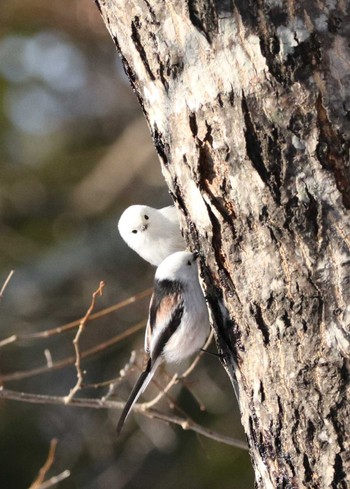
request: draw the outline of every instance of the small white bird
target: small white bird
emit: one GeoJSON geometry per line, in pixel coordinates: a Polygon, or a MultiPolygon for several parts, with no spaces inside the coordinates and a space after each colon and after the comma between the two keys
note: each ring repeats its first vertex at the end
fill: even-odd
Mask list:
{"type": "Polygon", "coordinates": [[[118,225],[119,232],[121,236],[128,245],[132,249],[152,265],[157,266],[167,257],[175,252],[185,250],[186,245],[181,233],[175,206],[170,206],[160,209],[155,209],[151,207],[143,205],[132,205],[125,210],[119,220],[118,225]]]}
{"type": "Polygon", "coordinates": [[[149,357],[147,365],[135,385],[122,411],[117,427],[118,436],[132,407],[149,383],[159,365],[164,361],[171,363],[179,362],[197,352],[204,344],[210,329],[209,317],[205,299],[198,278],[198,269],[196,261],[197,255],[190,252],[182,251],[173,254],[166,258],[156,270],[153,293],[150,304],[149,315],[145,337],[145,350],[149,357]]]}

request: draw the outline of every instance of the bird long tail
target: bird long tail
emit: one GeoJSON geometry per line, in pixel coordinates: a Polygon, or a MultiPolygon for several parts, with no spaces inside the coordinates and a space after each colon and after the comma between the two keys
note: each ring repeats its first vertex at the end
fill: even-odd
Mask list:
{"type": "Polygon", "coordinates": [[[144,370],[138,379],[127,400],[120,417],[116,428],[117,436],[119,436],[126,420],[132,408],[140,396],[144,391],[148,385],[152,378],[159,364],[159,361],[152,364],[152,360],[150,357],[144,370]]]}

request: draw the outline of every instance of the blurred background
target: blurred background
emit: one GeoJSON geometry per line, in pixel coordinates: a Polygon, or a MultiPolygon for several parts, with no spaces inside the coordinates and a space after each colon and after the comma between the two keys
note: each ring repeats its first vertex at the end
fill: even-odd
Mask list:
{"type": "MultiPolygon", "coordinates": [[[[118,235],[116,224],[121,213],[129,205],[141,202],[158,208],[171,203],[146,123],[123,70],[112,41],[92,0],[61,0],[55,3],[44,0],[3,0],[1,12],[0,67],[0,289],[11,269],[16,270],[0,301],[0,341],[11,335],[25,335],[50,329],[78,319],[84,315],[101,280],[106,284],[101,298],[97,300],[96,311],[108,307],[144,290],[152,285],[154,269],[129,250],[118,235]]],[[[0,400],[0,487],[6,489],[28,489],[47,457],[51,438],[59,439],[55,459],[47,478],[68,469],[72,475],[54,487],[65,489],[173,488],[177,487],[246,489],[253,486],[253,475],[248,454],[242,450],[201,437],[189,431],[131,414],[121,438],[117,440],[114,431],[119,412],[65,406],[39,405],[0,400]]],[[[0,348],[0,376],[2,385],[10,390],[61,396],[67,395],[76,380],[73,341],[75,330],[66,333],[39,339],[19,339],[0,348]],[[46,368],[58,362],[64,363],[61,368],[46,368]],[[23,372],[39,369],[26,376],[23,372]]],[[[226,435],[244,439],[237,406],[229,381],[217,358],[207,354],[188,380],[191,390],[177,388],[174,392],[176,403],[197,422],[226,435]],[[200,410],[196,395],[207,408],[200,410]]],[[[85,389],[76,396],[102,397],[108,388],[91,386],[117,377],[129,358],[131,350],[143,348],[143,331],[83,359],[85,389]]],[[[84,332],[80,345],[82,352],[100,345],[147,317],[149,296],[127,307],[91,322],[84,332]]],[[[125,400],[136,377],[131,376],[114,392],[114,399],[125,400]]],[[[159,408],[172,412],[165,401],[159,408]]]]}

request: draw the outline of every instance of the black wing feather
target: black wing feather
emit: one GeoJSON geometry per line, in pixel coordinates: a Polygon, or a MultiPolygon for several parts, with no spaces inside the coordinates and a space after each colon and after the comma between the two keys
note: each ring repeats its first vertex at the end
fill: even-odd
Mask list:
{"type": "Polygon", "coordinates": [[[154,346],[152,353],[152,358],[156,359],[161,356],[167,343],[179,326],[181,322],[183,314],[184,306],[183,300],[181,301],[174,310],[170,320],[166,328],[162,332],[159,336],[154,346]]]}
{"type": "Polygon", "coordinates": [[[151,331],[151,333],[153,329],[156,321],[157,312],[164,297],[171,295],[178,294],[183,292],[183,288],[180,282],[176,281],[166,280],[158,280],[156,279],[154,283],[154,290],[151,301],[149,313],[149,320],[151,331]]]}

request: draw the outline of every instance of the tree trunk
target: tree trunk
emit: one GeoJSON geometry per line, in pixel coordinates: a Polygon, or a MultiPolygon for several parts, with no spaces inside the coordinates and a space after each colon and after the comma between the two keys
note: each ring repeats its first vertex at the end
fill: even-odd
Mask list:
{"type": "Polygon", "coordinates": [[[345,488],[350,481],[349,343],[350,337],[350,219],[349,129],[350,125],[350,27],[349,0],[312,0],[279,2],[270,0],[170,0],[96,0],[122,59],[127,73],[145,114],[161,161],[163,174],[180,212],[187,241],[202,254],[203,279],[225,368],[237,390],[244,428],[248,438],[258,488],[345,488]]]}

